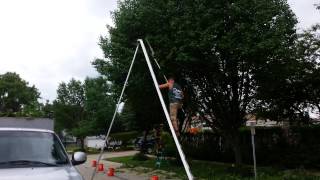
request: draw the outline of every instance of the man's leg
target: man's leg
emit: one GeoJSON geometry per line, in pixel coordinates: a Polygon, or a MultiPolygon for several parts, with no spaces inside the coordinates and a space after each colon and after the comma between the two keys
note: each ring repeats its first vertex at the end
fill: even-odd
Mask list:
{"type": "Polygon", "coordinates": [[[178,123],[177,118],[177,113],[180,105],[178,104],[180,103],[170,103],[170,118],[174,129],[177,136],[179,136],[180,135],[178,123]]]}

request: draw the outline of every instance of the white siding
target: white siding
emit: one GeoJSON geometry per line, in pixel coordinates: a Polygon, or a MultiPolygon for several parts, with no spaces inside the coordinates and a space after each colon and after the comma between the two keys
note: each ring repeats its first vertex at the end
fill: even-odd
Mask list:
{"type": "Polygon", "coordinates": [[[100,139],[87,139],[86,142],[86,146],[92,148],[101,149],[99,148],[103,147],[104,143],[104,140],[100,139]]]}

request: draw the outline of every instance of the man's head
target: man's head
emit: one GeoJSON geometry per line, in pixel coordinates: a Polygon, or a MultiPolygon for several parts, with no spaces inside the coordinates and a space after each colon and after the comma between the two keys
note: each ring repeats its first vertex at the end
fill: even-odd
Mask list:
{"type": "Polygon", "coordinates": [[[171,73],[168,77],[168,82],[170,83],[174,83],[175,81],[175,76],[172,74],[171,73]]]}

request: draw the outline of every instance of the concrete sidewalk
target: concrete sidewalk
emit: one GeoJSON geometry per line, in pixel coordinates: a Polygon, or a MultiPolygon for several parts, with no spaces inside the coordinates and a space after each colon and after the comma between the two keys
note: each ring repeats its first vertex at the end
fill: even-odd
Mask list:
{"type": "MultiPolygon", "coordinates": [[[[139,174],[139,175],[127,169],[123,169],[121,168],[122,164],[121,163],[117,163],[104,160],[103,159],[108,158],[117,157],[122,157],[129,156],[133,155],[137,153],[137,151],[125,151],[123,152],[107,152],[103,154],[102,158],[102,160],[99,162],[104,164],[105,171],[103,172],[97,172],[94,179],[97,180],[148,180],[151,178],[147,176],[149,175],[143,175],[139,174]],[[116,172],[114,177],[110,177],[106,174],[109,167],[115,168],[116,172]]],[[[86,164],[80,165],[76,167],[85,179],[86,180],[90,180],[94,169],[91,165],[92,160],[96,160],[98,156],[98,154],[93,154],[95,155],[88,155],[86,164]]]]}

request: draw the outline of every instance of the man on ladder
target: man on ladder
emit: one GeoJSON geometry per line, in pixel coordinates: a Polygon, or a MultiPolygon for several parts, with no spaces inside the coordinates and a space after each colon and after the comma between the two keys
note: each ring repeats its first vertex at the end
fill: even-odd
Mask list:
{"type": "Polygon", "coordinates": [[[175,78],[173,75],[169,75],[171,76],[168,76],[168,80],[167,83],[159,85],[159,88],[162,89],[168,88],[169,105],[170,117],[171,121],[177,136],[178,138],[180,135],[179,126],[179,122],[177,118],[178,110],[182,108],[183,94],[183,92],[181,86],[177,83],[175,82],[175,78]]]}

